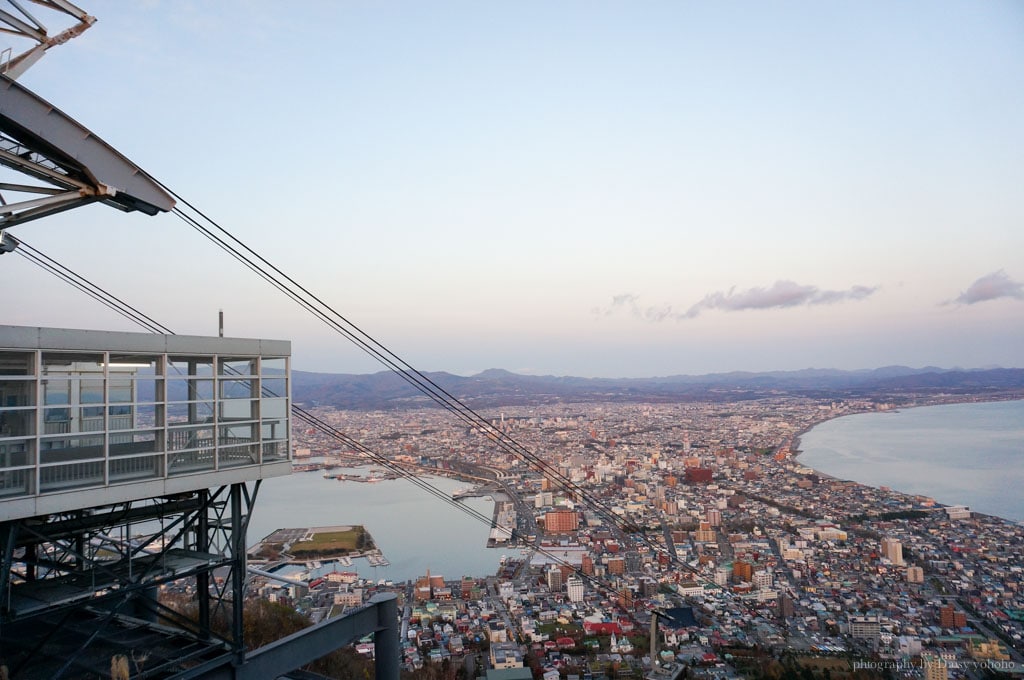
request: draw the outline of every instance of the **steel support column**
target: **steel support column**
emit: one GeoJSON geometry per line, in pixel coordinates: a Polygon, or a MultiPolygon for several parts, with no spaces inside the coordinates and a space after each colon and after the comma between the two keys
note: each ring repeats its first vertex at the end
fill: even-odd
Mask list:
{"type": "Polygon", "coordinates": [[[220,667],[202,675],[190,676],[211,680],[264,680],[278,677],[308,664],[345,645],[353,642],[372,631],[375,636],[375,680],[398,680],[400,651],[397,597],[389,593],[374,596],[366,605],[342,616],[335,617],[253,651],[247,656],[244,664],[235,668],[220,667]]]}
{"type": "Polygon", "coordinates": [[[238,483],[231,486],[230,496],[231,510],[231,535],[228,539],[230,550],[232,589],[232,638],[238,663],[243,663],[245,659],[244,628],[244,590],[246,574],[245,530],[242,519],[242,492],[244,488],[244,483],[238,483]]]}

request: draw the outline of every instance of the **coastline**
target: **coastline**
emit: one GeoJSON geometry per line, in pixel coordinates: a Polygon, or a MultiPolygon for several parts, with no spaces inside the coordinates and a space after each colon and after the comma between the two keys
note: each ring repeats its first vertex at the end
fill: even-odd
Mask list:
{"type": "Polygon", "coordinates": [[[810,431],[827,422],[850,416],[874,413],[899,413],[906,411],[937,406],[971,404],[996,403],[1019,401],[1024,401],[1024,394],[1020,395],[1000,396],[989,398],[982,398],[976,395],[969,398],[950,400],[940,400],[933,403],[919,403],[887,409],[877,409],[849,412],[828,416],[811,424],[800,430],[791,437],[790,451],[794,459],[804,452],[800,448],[801,438],[810,431]]]}
{"type": "Polygon", "coordinates": [[[1015,525],[1024,525],[1024,518],[1017,519],[975,509],[969,503],[957,502],[939,501],[929,492],[902,491],[898,488],[899,482],[887,483],[867,482],[824,471],[800,461],[800,457],[807,452],[802,447],[804,437],[813,430],[827,423],[850,416],[889,413],[896,414],[941,406],[955,406],[1018,402],[1024,403],[1024,396],[1010,395],[996,398],[982,399],[977,397],[957,400],[939,400],[934,403],[921,403],[890,409],[864,410],[843,413],[823,418],[804,428],[794,435],[789,443],[792,460],[800,463],[820,478],[847,482],[874,489],[904,499],[928,498],[936,510],[965,505],[969,507],[972,514],[992,518],[1015,525]]]}

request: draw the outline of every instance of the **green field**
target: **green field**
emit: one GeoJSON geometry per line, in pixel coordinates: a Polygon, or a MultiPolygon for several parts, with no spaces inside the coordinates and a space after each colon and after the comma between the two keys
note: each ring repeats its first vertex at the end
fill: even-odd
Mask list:
{"type": "Polygon", "coordinates": [[[362,526],[354,526],[350,529],[345,531],[324,532],[314,534],[311,540],[296,543],[291,546],[290,553],[293,557],[303,559],[333,556],[363,551],[373,547],[372,539],[362,526]]]}

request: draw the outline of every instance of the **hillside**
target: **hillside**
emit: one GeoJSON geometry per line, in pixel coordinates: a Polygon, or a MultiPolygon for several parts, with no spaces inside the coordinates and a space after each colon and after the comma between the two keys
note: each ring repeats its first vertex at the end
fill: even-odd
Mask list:
{"type": "MultiPolygon", "coordinates": [[[[872,370],[850,371],[823,369],[758,373],[739,372],[693,376],[618,379],[520,375],[499,369],[491,369],[467,378],[443,372],[427,373],[423,375],[449,393],[476,406],[526,405],[536,403],[602,401],[615,402],[722,401],[785,396],[799,396],[823,398],[874,398],[898,403],[911,395],[965,397],[974,395],[986,398],[1024,396],[1024,369],[981,369],[971,370],[890,366],[872,370]]],[[[296,403],[305,406],[330,406],[342,409],[396,409],[429,406],[432,402],[409,384],[401,375],[387,371],[360,375],[319,373],[295,371],[293,375],[293,397],[296,403]]]]}

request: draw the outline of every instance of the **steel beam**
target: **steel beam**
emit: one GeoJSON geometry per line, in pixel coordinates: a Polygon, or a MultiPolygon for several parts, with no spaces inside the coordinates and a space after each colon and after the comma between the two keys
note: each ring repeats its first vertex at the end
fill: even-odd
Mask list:
{"type": "Polygon", "coordinates": [[[330,619],[253,651],[247,655],[244,664],[235,668],[221,667],[199,677],[205,680],[262,680],[279,677],[310,663],[351,642],[373,631],[375,642],[375,680],[398,680],[400,671],[397,597],[390,593],[376,595],[364,606],[344,615],[330,619]]]}
{"type": "Polygon", "coordinates": [[[57,165],[71,178],[88,184],[102,200],[126,210],[138,210],[150,215],[171,210],[175,202],[160,186],[138,167],[74,119],[9,78],[0,76],[0,131],[57,165]]]}

